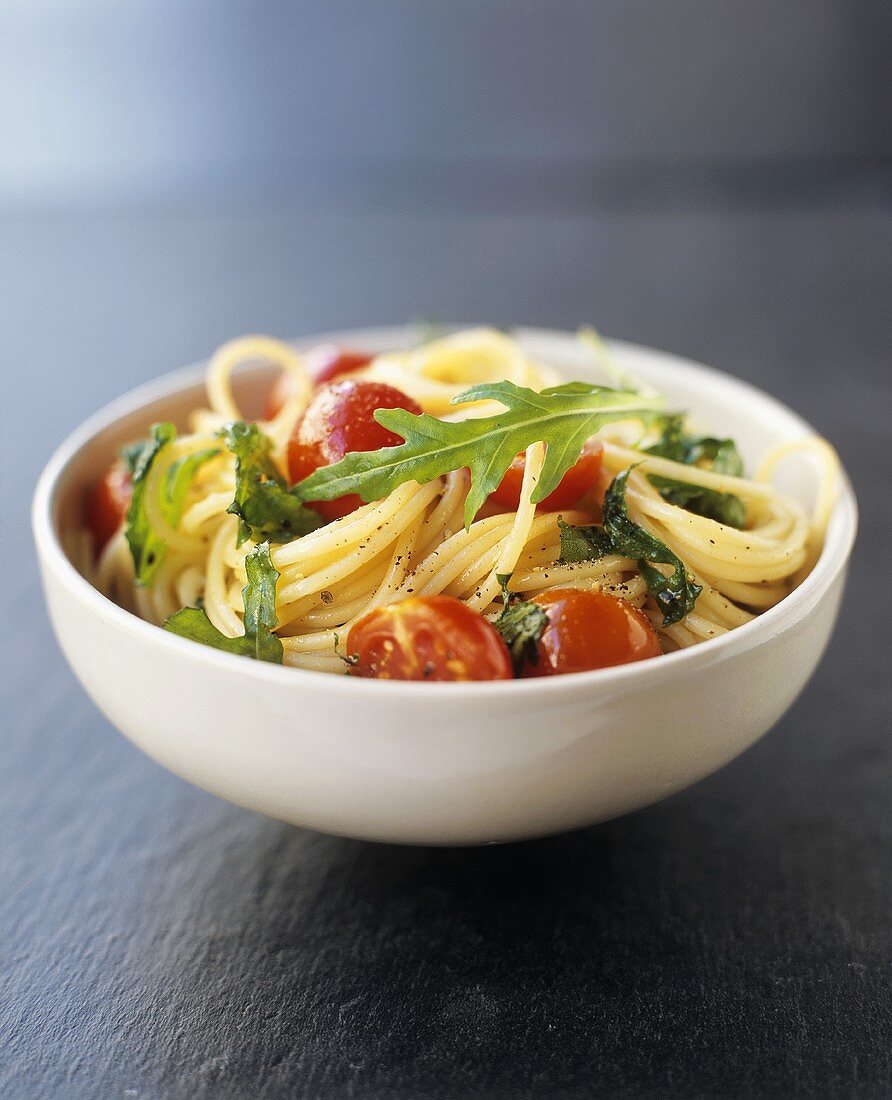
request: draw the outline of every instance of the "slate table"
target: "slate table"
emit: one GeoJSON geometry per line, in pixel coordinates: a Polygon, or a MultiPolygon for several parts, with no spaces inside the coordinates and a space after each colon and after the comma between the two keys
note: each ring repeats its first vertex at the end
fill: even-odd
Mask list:
{"type": "Polygon", "coordinates": [[[87,211],[5,218],[0,225],[2,373],[3,732],[0,765],[0,1095],[7,1097],[195,1097],[883,1096],[892,1093],[892,822],[890,818],[889,443],[892,256],[888,193],[856,179],[849,192],[821,185],[793,208],[782,190],[761,188],[758,208],[731,187],[721,208],[682,200],[631,214],[620,191],[602,196],[607,213],[583,210],[573,195],[546,216],[521,194],[512,209],[396,211],[383,202],[362,216],[318,200],[311,216],[299,201],[87,211]],[[34,479],[52,447],[88,412],[139,381],[206,355],[218,341],[247,329],[289,335],[342,325],[392,322],[420,315],[571,326],[590,317],[608,332],[692,355],[746,377],[794,405],[838,444],[858,489],[863,521],[847,598],[835,639],[813,683],[773,733],[722,772],[662,804],[611,823],[554,839],[482,850],[402,849],[313,835],[226,805],[164,772],[121,738],[86,700],[55,647],[43,609],[25,514],[34,479]]]}

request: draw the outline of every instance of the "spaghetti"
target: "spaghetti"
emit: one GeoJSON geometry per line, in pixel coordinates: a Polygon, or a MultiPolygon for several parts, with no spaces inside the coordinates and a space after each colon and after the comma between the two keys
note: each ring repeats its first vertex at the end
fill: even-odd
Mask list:
{"type": "MultiPolygon", "coordinates": [[[[557,590],[601,591],[643,612],[665,651],[694,645],[732,630],[781,600],[804,578],[818,557],[835,496],[839,464],[830,445],[816,437],[785,445],[767,455],[754,479],[724,472],[707,462],[685,463],[649,450],[659,432],[654,425],[619,419],[596,432],[602,449],[600,482],[591,496],[599,500],[615,477],[627,471],[623,498],[628,520],[681,560],[697,600],[679,621],[669,621],[653,596],[653,570],[668,578],[672,568],[664,562],[643,570],[640,560],[614,551],[571,562],[562,553],[562,525],[590,525],[595,514],[589,501],[558,510],[538,510],[532,499],[546,459],[547,446],[539,440],[527,446],[517,508],[505,509],[488,502],[466,527],[467,470],[455,469],[422,484],[407,479],[385,496],[309,532],[271,546],[270,559],[277,573],[275,612],[283,662],[302,669],[345,672],[344,638],[369,612],[417,597],[452,596],[492,621],[502,612],[506,576],[515,599],[532,599],[557,590]],[[779,463],[807,453],[819,460],[819,484],[813,513],[775,488],[771,479],[779,463]],[[663,483],[691,487],[740,501],[746,520],[739,528],[679,505],[660,487],[663,483]]],[[[314,393],[314,384],[301,355],[280,340],[249,336],[220,347],[207,370],[208,408],[194,411],[189,431],[159,451],[146,475],[142,496],[151,533],[166,549],[149,583],[138,583],[123,523],[102,549],[92,575],[102,593],[158,626],[182,608],[201,606],[214,627],[229,639],[243,634],[246,561],[259,540],[239,540],[240,520],[230,509],[236,489],[236,459],[219,438],[224,425],[242,417],[231,386],[232,373],[244,362],[265,360],[288,376],[284,403],[259,425],[278,471],[288,471],[288,445],[314,393]],[[172,469],[191,456],[201,456],[176,517],[163,504],[172,469]]],[[[491,415],[501,407],[491,400],[451,404],[469,385],[506,380],[538,392],[561,381],[556,371],[529,358],[513,338],[480,328],[439,339],[406,352],[381,354],[348,376],[397,388],[430,415],[454,421],[491,415]]]]}

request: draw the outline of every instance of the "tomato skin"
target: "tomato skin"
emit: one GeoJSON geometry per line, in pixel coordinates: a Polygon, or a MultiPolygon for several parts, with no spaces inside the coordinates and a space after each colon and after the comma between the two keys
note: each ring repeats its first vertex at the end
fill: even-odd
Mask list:
{"type": "Polygon", "coordinates": [[[356,661],[349,673],[356,677],[418,681],[476,681],[513,679],[513,670],[509,651],[495,628],[477,612],[456,598],[444,595],[412,598],[402,602],[374,609],[352,627],[347,637],[347,653],[356,661]]]}
{"type": "Polygon", "coordinates": [[[94,546],[97,554],[101,551],[122,524],[129,506],[132,494],[132,480],[125,461],[119,458],[110,465],[100,480],[92,488],[87,499],[87,520],[94,537],[94,546]]]}
{"type": "MultiPolygon", "coordinates": [[[[396,388],[379,383],[353,380],[342,380],[326,384],[317,390],[300,420],[296,423],[288,447],[289,474],[292,483],[297,483],[321,467],[337,463],[347,452],[375,450],[402,444],[401,437],[387,430],[374,419],[376,409],[401,408],[416,414],[422,411],[416,402],[396,388]]],[[[352,494],[330,501],[306,502],[328,521],[347,515],[363,503],[358,495],[352,494]]]]}
{"type": "MultiPolygon", "coordinates": [[[[339,348],[334,345],[322,345],[307,352],[307,358],[318,365],[313,378],[316,386],[320,386],[344,374],[358,370],[368,365],[374,357],[365,353],[339,348]]],[[[268,396],[265,408],[265,419],[272,420],[282,408],[292,391],[292,376],[283,370],[278,375],[268,396]]]]}
{"type": "Polygon", "coordinates": [[[658,656],[661,652],[659,638],[646,616],[627,602],[602,592],[567,588],[541,593],[532,600],[545,609],[549,621],[538,643],[538,663],[527,663],[522,672],[523,677],[545,676],[604,668],[658,656]]]}
{"type": "MultiPolygon", "coordinates": [[[[589,440],[585,445],[579,459],[564,475],[556,488],[536,506],[536,511],[555,511],[569,507],[597,485],[602,463],[603,446],[595,440],[589,440]]],[[[525,466],[525,454],[521,453],[515,457],[499,485],[488,498],[510,509],[518,509],[525,466]]]]}

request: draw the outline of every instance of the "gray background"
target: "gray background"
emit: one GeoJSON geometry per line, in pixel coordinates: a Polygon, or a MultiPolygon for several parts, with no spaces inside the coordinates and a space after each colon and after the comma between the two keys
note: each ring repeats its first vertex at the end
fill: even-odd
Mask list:
{"type": "Polygon", "coordinates": [[[880,472],[888,444],[892,269],[892,94],[889,4],[706,0],[251,3],[6,0],[0,11],[0,326],[2,357],[3,748],[0,766],[0,1093],[18,1096],[315,1095],[886,1095],[892,1088],[889,689],[888,490],[880,472]],[[26,519],[29,491],[52,447],[91,410],[140,381],[200,357],[242,330],[287,335],[335,327],[419,318],[576,326],[590,320],[606,332],[694,356],[749,379],[792,404],[837,444],[859,491],[863,524],[846,608],[828,657],[801,701],[770,737],[714,778],[652,810],[570,837],[482,853],[412,852],[315,837],[235,810],[167,775],[123,742],[85,699],[57,653],[42,607],[26,519]]]}

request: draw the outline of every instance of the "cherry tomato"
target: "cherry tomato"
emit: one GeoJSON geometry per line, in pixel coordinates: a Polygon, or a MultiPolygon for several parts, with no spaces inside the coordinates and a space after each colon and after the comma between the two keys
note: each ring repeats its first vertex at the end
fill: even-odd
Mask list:
{"type": "Polygon", "coordinates": [[[132,494],[132,480],[126,464],[120,457],[110,465],[103,476],[92,488],[87,501],[87,512],[88,524],[94,535],[94,543],[97,554],[105,546],[121,525],[127,512],[132,494]]]}
{"type": "Polygon", "coordinates": [[[538,662],[526,664],[523,676],[541,676],[584,671],[622,664],[657,656],[661,653],[659,638],[645,615],[625,601],[598,591],[589,591],[567,588],[541,593],[533,601],[545,609],[548,621],[538,644],[538,662]]]}
{"type": "Polygon", "coordinates": [[[477,612],[456,598],[441,596],[411,598],[401,603],[374,609],[352,627],[347,637],[347,652],[357,660],[350,673],[358,677],[404,680],[474,681],[513,679],[512,662],[506,645],[494,627],[477,612]]]}
{"type": "MultiPolygon", "coordinates": [[[[367,365],[374,357],[365,353],[340,349],[333,345],[322,345],[308,353],[307,358],[318,364],[314,379],[317,386],[324,384],[343,374],[358,370],[367,365]]],[[[292,391],[292,376],[283,371],[277,377],[268,397],[265,409],[265,419],[272,420],[282,408],[292,391]]]]}
{"type": "MultiPolygon", "coordinates": [[[[591,440],[584,447],[579,459],[564,475],[558,485],[537,507],[537,511],[553,511],[569,507],[596,485],[601,467],[603,448],[599,442],[591,440]]],[[[489,498],[509,509],[515,509],[519,506],[522,483],[525,469],[525,454],[521,453],[515,457],[499,485],[489,498]]]]}
{"type": "MultiPolygon", "coordinates": [[[[383,384],[363,381],[341,380],[322,386],[317,390],[302,417],[295,426],[288,447],[289,472],[292,483],[297,483],[321,467],[337,463],[347,452],[372,450],[399,445],[402,439],[379,424],[373,416],[376,409],[401,408],[419,415],[422,411],[415,401],[397,389],[383,384]]],[[[313,508],[328,521],[347,515],[363,503],[358,495],[352,494],[330,501],[307,502],[313,508]]]]}

